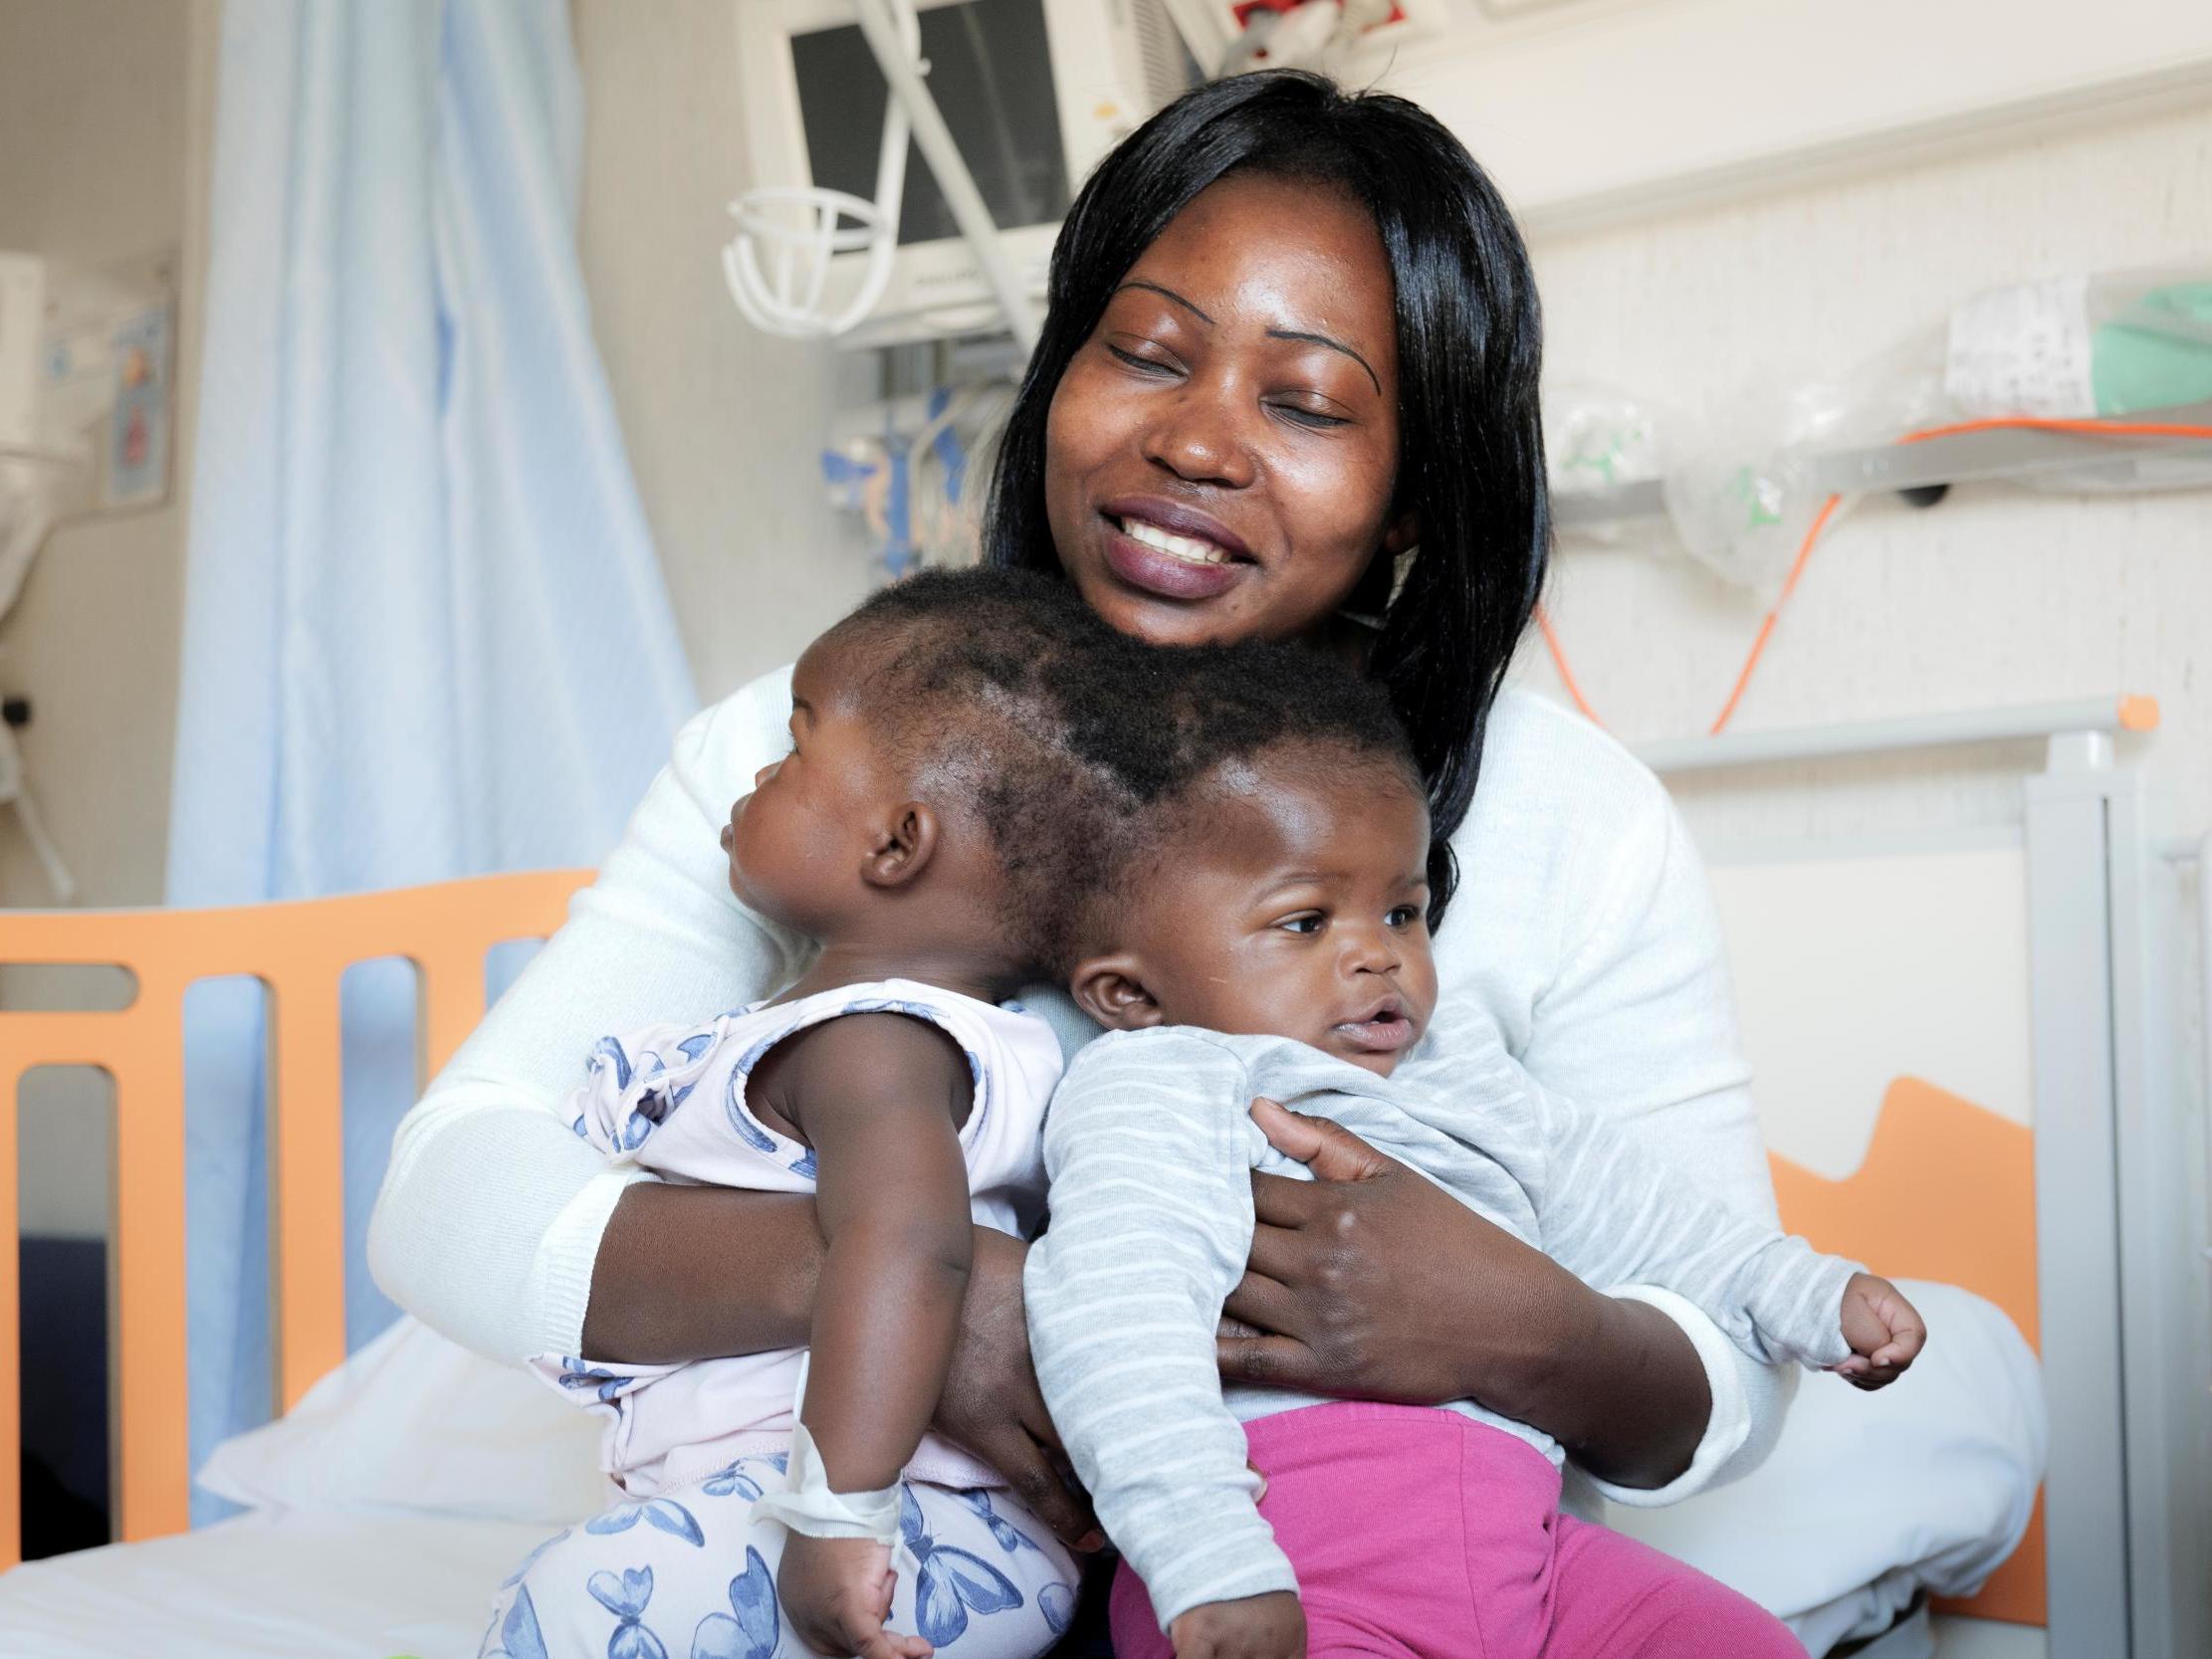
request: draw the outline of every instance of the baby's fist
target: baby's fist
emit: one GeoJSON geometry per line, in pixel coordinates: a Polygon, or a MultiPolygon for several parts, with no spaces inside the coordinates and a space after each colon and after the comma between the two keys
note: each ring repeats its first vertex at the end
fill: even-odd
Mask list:
{"type": "Polygon", "coordinates": [[[1857,1273],[1847,1282],[1841,1313],[1842,1333],[1854,1353],[1834,1369],[1861,1389],[1875,1389],[1888,1384],[1908,1367],[1926,1343],[1925,1325],[1916,1310],[1893,1284],[1873,1274],[1857,1273]]]}
{"type": "Polygon", "coordinates": [[[1305,1659],[1305,1626],[1298,1596],[1289,1592],[1272,1592],[1239,1599],[1202,1604],[1188,1610],[1171,1621],[1169,1633],[1177,1659],[1305,1659]]]}
{"type": "Polygon", "coordinates": [[[935,1648],[922,1637],[897,1634],[885,1628],[895,1583],[888,1548],[869,1540],[825,1539],[795,1533],[788,1537],[776,1571],[777,1592],[790,1625],[806,1648],[821,1654],[853,1655],[860,1659],[931,1659],[935,1648]]]}

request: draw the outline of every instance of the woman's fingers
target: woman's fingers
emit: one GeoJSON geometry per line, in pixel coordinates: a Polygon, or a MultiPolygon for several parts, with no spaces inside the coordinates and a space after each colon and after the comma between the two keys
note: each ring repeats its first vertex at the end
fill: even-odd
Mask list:
{"type": "Polygon", "coordinates": [[[1302,1335],[1302,1303],[1284,1284],[1260,1271],[1247,1271],[1225,1301],[1223,1313],[1238,1329],[1227,1334],[1235,1336],[1270,1335],[1297,1337],[1302,1335]]]}
{"type": "Polygon", "coordinates": [[[1293,1338],[1265,1335],[1251,1338],[1224,1337],[1217,1340],[1217,1362],[1223,1378],[1256,1385],[1314,1391],[1323,1371],[1310,1349],[1293,1338]]]}
{"type": "Polygon", "coordinates": [[[1014,1424],[1005,1438],[1005,1450],[987,1458],[1028,1510],[1069,1548],[1089,1552],[1102,1547],[1103,1538],[1086,1496],[1071,1488],[1052,1453],[1033,1435],[1014,1424]]]}
{"type": "Polygon", "coordinates": [[[1394,1166],[1394,1160],[1379,1152],[1353,1133],[1328,1120],[1293,1114],[1272,1100],[1255,1097],[1250,1106],[1250,1114],[1274,1148],[1309,1167],[1318,1180],[1343,1182],[1368,1179],[1394,1166]]]}
{"type": "Polygon", "coordinates": [[[1312,1258],[1317,1236],[1300,1227],[1262,1223],[1255,1227],[1247,1259],[1247,1272],[1289,1287],[1293,1295],[1301,1293],[1313,1276],[1312,1258]]]}
{"type": "Polygon", "coordinates": [[[1255,1222],[1259,1228],[1297,1229],[1308,1225],[1329,1203],[1326,1188],[1319,1183],[1291,1177],[1254,1172],[1251,1177],[1255,1222]]]}

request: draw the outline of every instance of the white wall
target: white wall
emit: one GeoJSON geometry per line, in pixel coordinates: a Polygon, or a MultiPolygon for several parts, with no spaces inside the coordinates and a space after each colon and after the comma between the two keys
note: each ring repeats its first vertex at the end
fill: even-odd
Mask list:
{"type": "MultiPolygon", "coordinates": [[[[204,200],[209,154],[215,0],[149,6],[133,0],[0,0],[0,245],[87,267],[172,250],[181,255],[174,488],[166,506],[63,526],[54,533],[0,632],[0,690],[32,699],[35,719],[18,736],[50,832],[67,857],[86,905],[151,905],[161,901],[178,662],[184,535],[198,352],[198,289],[204,266],[204,200]]],[[[21,1093],[22,1224],[26,1231],[97,1236],[108,1228],[111,1150],[105,1082],[81,1072],[43,1071],[28,1078],[21,1093]]],[[[0,812],[0,906],[48,905],[54,900],[12,813],[0,812]]],[[[13,1005],[89,1005],[86,976],[9,974],[2,990],[13,1005]]]]}
{"type": "MultiPolygon", "coordinates": [[[[177,663],[184,516],[181,487],[164,507],[63,526],[55,532],[0,633],[0,688],[33,698],[36,718],[19,736],[49,825],[92,904],[157,903],[161,895],[177,663]]],[[[0,0],[0,245],[87,267],[181,247],[186,233],[190,155],[187,64],[192,8],[121,0],[0,0]]],[[[0,904],[53,902],[11,814],[0,814],[0,904]]],[[[179,423],[188,430],[192,388],[180,385],[179,423]]]]}
{"type": "Polygon", "coordinates": [[[789,659],[869,590],[871,567],[852,527],[827,508],[817,464],[830,415],[835,364],[829,347],[769,338],[741,320],[723,286],[718,253],[730,230],[725,204],[750,182],[740,114],[736,7],[731,0],[662,0],[646,24],[627,0],[573,0],[576,42],[588,99],[581,246],[597,336],[698,688],[707,701],[789,659]]]}
{"type": "MultiPolygon", "coordinates": [[[[2212,271],[2212,110],[2122,123],[1535,244],[1552,381],[1602,381],[1693,402],[1743,385],[1835,375],[1941,318],[1954,303],[1985,287],[2072,272],[2181,265],[2212,271]]],[[[1959,490],[1928,513],[1869,503],[1820,544],[1734,724],[1742,729],[2133,692],[2159,697],[2165,722],[2156,735],[2124,745],[2174,797],[2177,828],[2212,825],[2212,492],[2110,499],[2053,497],[1994,486],[1959,490]]],[[[1702,732],[1726,697],[1764,608],[1668,551],[1569,551],[1561,557],[1549,601],[1583,692],[1625,737],[1668,737],[1702,732]]],[[[1677,792],[1698,829],[1719,840],[1984,823],[2017,817],[2017,772],[2035,751],[2018,748],[1679,781],[1677,792]]],[[[1547,691],[1558,689],[1540,645],[1531,642],[1517,671],[1547,691]]]]}

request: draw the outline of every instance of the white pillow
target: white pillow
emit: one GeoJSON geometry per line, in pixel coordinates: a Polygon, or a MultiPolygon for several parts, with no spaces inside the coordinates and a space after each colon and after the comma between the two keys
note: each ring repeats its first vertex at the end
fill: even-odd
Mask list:
{"type": "Polygon", "coordinates": [[[250,1508],[352,1512],[410,1512],[564,1525],[606,1507],[611,1491],[597,1464],[602,1418],[565,1401],[524,1370],[480,1357],[405,1316],[314,1386],[290,1414],[219,1444],[197,1476],[203,1489],[250,1508]]]}

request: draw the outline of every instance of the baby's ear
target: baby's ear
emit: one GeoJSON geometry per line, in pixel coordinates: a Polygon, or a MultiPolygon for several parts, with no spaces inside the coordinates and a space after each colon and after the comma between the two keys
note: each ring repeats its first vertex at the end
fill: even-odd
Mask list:
{"type": "Polygon", "coordinates": [[[937,848],[941,826],[933,809],[925,802],[908,800],[888,809],[870,837],[869,849],[862,865],[862,879],[873,888],[896,888],[910,883],[927,867],[937,848]]]}
{"type": "Polygon", "coordinates": [[[1131,952],[1120,952],[1089,958],[1079,963],[1070,975],[1069,988],[1073,1000],[1094,1021],[1109,1030],[1137,1030],[1162,1024],[1162,1011],[1143,981],[1143,962],[1131,952]]]}

